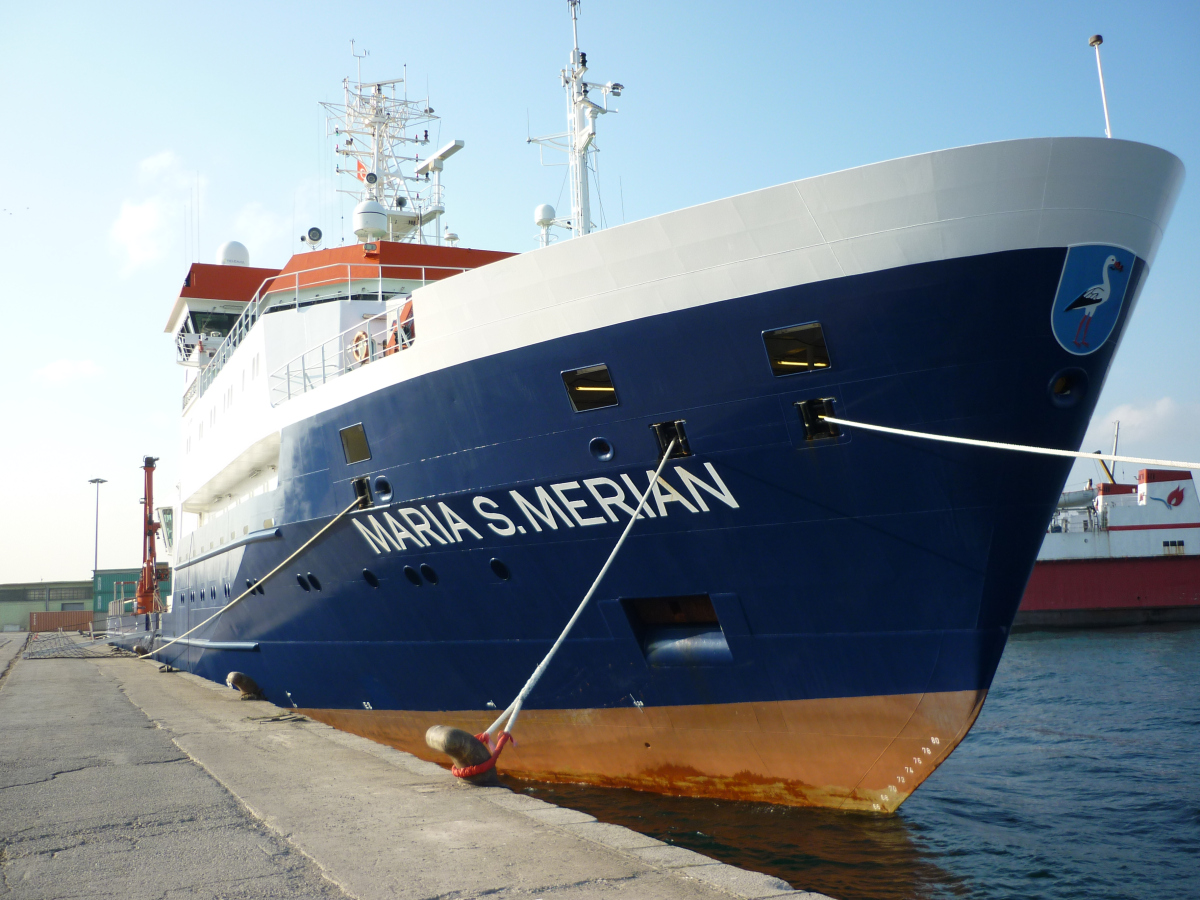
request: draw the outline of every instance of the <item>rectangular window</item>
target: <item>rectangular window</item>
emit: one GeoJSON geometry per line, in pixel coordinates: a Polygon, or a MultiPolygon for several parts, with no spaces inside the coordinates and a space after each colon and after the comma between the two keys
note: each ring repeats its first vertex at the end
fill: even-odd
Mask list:
{"type": "Polygon", "coordinates": [[[561,375],[574,411],[579,412],[618,405],[617,394],[606,365],[597,365],[574,370],[564,371],[561,375]]]}
{"type": "Polygon", "coordinates": [[[49,600],[90,600],[92,597],[92,589],[89,585],[80,587],[58,587],[49,589],[49,600]]]}
{"type": "Polygon", "coordinates": [[[763,337],[773,374],[778,377],[828,369],[830,361],[821,326],[818,322],[765,331],[763,337]]]}
{"type": "Polygon", "coordinates": [[[340,436],[347,464],[357,463],[372,458],[362,423],[359,423],[340,430],[340,436]]]}

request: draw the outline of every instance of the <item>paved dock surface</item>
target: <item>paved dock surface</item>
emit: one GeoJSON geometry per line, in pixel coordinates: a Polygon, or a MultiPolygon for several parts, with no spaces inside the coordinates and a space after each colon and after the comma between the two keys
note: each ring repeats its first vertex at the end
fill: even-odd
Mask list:
{"type": "Polygon", "coordinates": [[[291,714],[266,702],[241,702],[236,692],[185,673],[163,673],[150,661],[122,658],[20,659],[24,636],[0,635],[0,673],[13,661],[0,685],[0,898],[335,898],[544,898],[636,898],[640,900],[720,900],[775,897],[820,900],[765,874],[748,872],[504,788],[476,788],[460,782],[439,766],[291,714]]]}

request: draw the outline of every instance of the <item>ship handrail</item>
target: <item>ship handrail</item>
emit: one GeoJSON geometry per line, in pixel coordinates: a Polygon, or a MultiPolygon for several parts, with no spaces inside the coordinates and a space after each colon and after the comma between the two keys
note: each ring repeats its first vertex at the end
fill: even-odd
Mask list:
{"type": "MultiPolygon", "coordinates": [[[[400,332],[414,321],[411,310],[407,319],[401,320],[402,309],[390,309],[366,318],[339,333],[308,348],[268,375],[268,398],[272,407],[322,386],[334,379],[390,355],[388,345],[389,335],[393,328],[400,332]],[[366,354],[363,359],[355,359],[352,351],[354,339],[360,332],[366,334],[366,354]]],[[[410,341],[406,343],[399,342],[390,352],[398,352],[412,345],[410,341]]]]}
{"type": "Polygon", "coordinates": [[[206,392],[238,347],[261,317],[278,306],[279,295],[289,293],[294,303],[300,303],[300,289],[346,284],[346,298],[353,297],[353,285],[375,280],[375,294],[381,303],[384,299],[384,281],[406,280],[419,281],[422,285],[469,271],[469,267],[439,266],[416,263],[409,264],[354,262],[338,262],[275,275],[264,279],[209,361],[201,367],[186,388],[182,400],[182,407],[185,411],[206,392]],[[301,277],[325,270],[345,270],[345,276],[301,283],[301,277]],[[397,271],[419,274],[419,278],[397,275],[397,271]],[[292,285],[276,286],[281,279],[291,279],[292,285]],[[392,270],[393,274],[387,274],[384,270],[392,270]]]}

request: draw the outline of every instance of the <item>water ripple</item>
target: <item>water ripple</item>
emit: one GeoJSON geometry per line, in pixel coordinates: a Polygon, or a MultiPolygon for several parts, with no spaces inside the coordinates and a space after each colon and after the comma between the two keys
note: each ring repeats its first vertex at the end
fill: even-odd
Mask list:
{"type": "Polygon", "coordinates": [[[882,816],[655,795],[568,785],[535,785],[512,781],[513,787],[731,863],[776,875],[795,885],[845,900],[1039,897],[1048,900],[1115,900],[1135,896],[1200,898],[1200,627],[1016,635],[1008,644],[984,710],[969,737],[895,816],[882,816]]]}

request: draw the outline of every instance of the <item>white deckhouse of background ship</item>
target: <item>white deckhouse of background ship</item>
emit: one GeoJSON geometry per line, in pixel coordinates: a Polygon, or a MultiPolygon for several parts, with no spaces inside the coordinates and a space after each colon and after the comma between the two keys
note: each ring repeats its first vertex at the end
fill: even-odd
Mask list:
{"type": "Polygon", "coordinates": [[[1071,451],[1078,446],[1179,192],[1183,165],[1168,152],[1128,141],[1082,138],[1015,140],[929,153],[778,185],[596,232],[588,209],[597,121],[622,86],[589,82],[577,35],[564,71],[568,131],[543,140],[568,150],[571,214],[539,207],[540,248],[521,254],[461,248],[445,228],[442,171],[460,141],[426,154],[430,103],[408,100],[401,80],[346,83],[333,131],[344,174],[358,178],[353,245],[321,248],[319,232],[280,269],[250,267],[240,245],[223,247],[221,265],[192,265],[168,322],[185,372],[173,592],[134,623],[160,659],[218,681],[243,672],[275,703],[432,759],[425,730],[442,723],[494,734],[522,703],[519,746],[505,748],[502,767],[516,775],[713,796],[872,810],[894,810],[962,740],[981,709],[1071,460],[911,438],[913,433],[1071,451]],[[1068,286],[1092,271],[1094,254],[1122,259],[1120,298],[1112,291],[1082,347],[1064,348],[1053,325],[1068,286]],[[906,476],[881,492],[873,475],[885,466],[906,476]],[[985,336],[998,308],[1006,312],[1005,340],[985,336]],[[551,226],[570,227],[572,240],[549,241],[551,226]]]}

